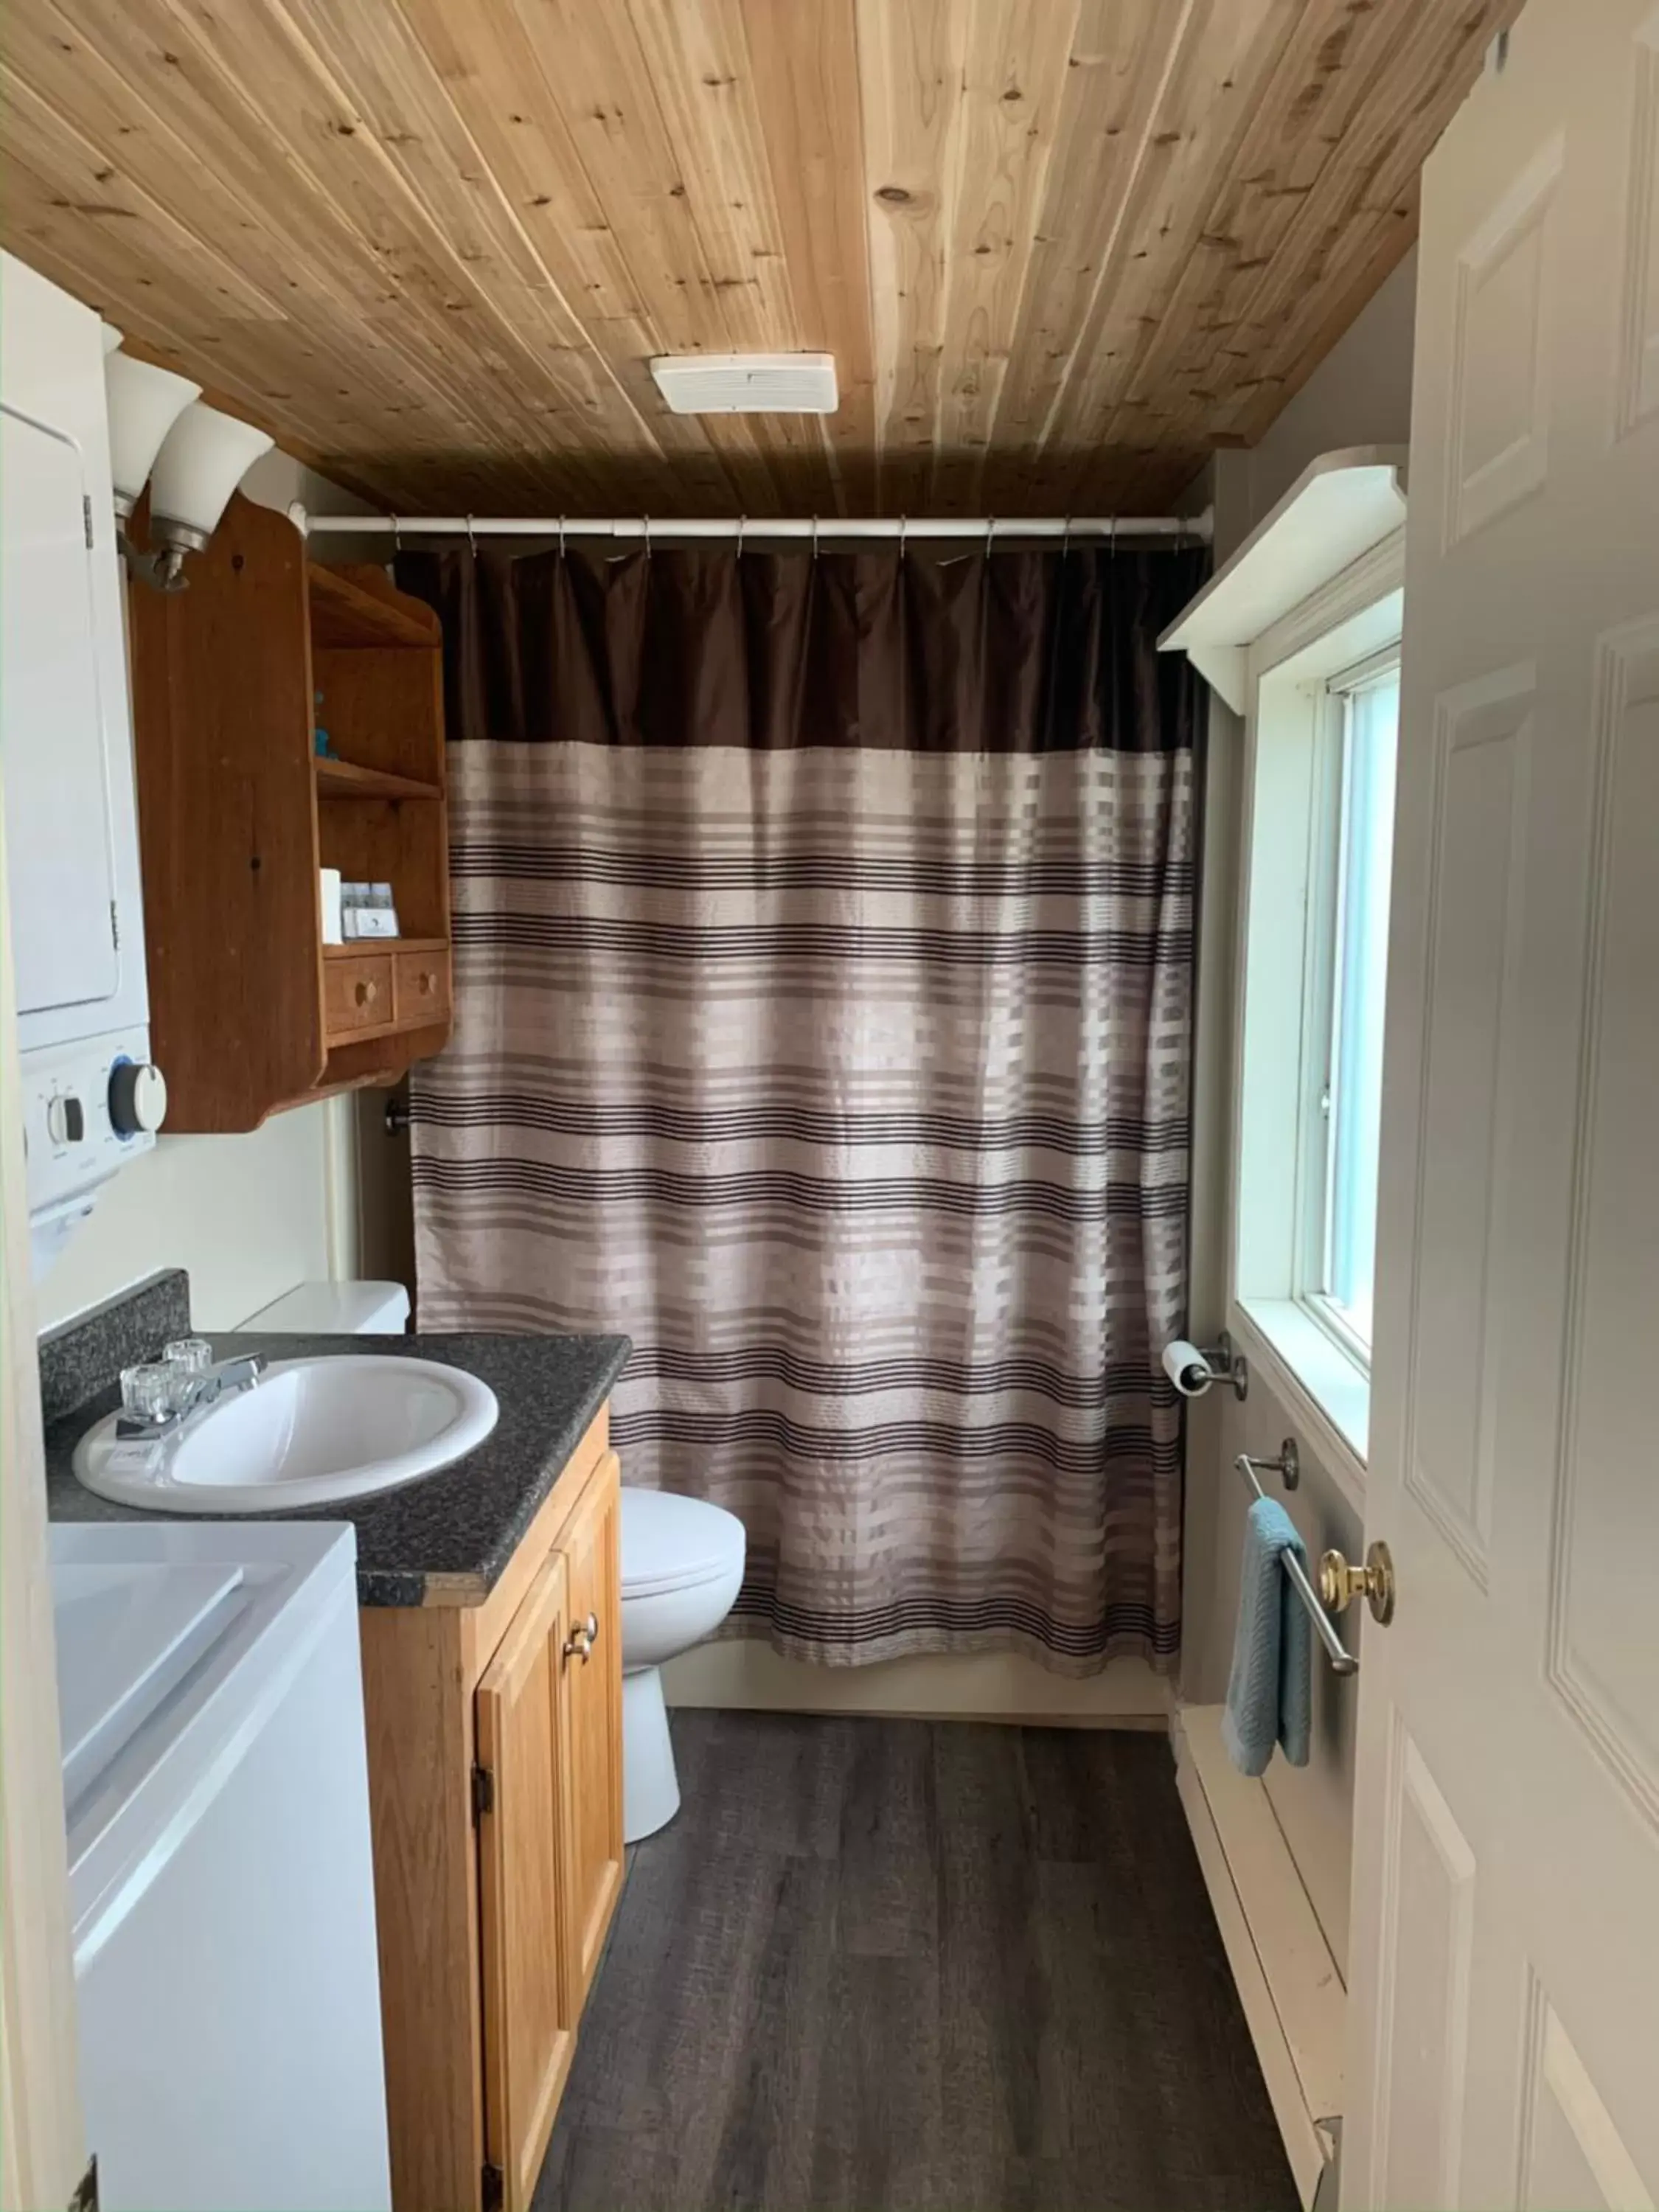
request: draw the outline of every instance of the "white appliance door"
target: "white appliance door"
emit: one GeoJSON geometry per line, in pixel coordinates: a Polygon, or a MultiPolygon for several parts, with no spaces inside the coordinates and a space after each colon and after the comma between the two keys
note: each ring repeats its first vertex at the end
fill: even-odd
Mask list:
{"type": "MultiPolygon", "coordinates": [[[[234,1677],[234,1706],[180,1734],[164,1705],[118,1750],[116,1768],[152,1791],[139,1844],[125,1839],[123,1879],[77,1925],[76,1966],[82,2094],[106,2212],[386,2212],[390,2179],[355,1582],[347,1575],[315,1621],[269,1666],[264,1650],[243,1656],[234,1677]]],[[[180,1581],[174,1614],[153,1643],[168,1650],[214,1597],[210,1577],[180,1581]]]]}
{"type": "Polygon", "coordinates": [[[1651,0],[1528,0],[1495,68],[1450,126],[1424,173],[1405,592],[1402,707],[1384,1099],[1378,1318],[1366,1533],[1393,1547],[1399,1601],[1392,1626],[1363,1623],[1345,2206],[1649,2208],[1659,2202],[1659,7],[1651,0]]]}
{"type": "Polygon", "coordinates": [[[54,1613],[58,1632],[58,1711],[65,1803],[72,1821],[75,1807],[196,1664],[220,1641],[235,1620],[243,1574],[234,1565],[53,1562],[52,1571],[54,1613]]]}
{"type": "Polygon", "coordinates": [[[0,408],[0,766],[3,779],[13,944],[20,1013],[96,1002],[113,996],[119,979],[108,760],[98,681],[85,477],[76,444],[8,408],[0,408]]]}

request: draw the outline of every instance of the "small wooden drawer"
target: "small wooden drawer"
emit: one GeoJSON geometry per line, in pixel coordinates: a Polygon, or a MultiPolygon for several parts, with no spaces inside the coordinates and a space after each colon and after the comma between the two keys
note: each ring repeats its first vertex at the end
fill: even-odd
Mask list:
{"type": "Polygon", "coordinates": [[[392,957],[386,953],[325,960],[325,1030],[330,1039],[392,1025],[398,1018],[395,1011],[392,957]]]}
{"type": "Polygon", "coordinates": [[[433,951],[401,952],[395,956],[397,1020],[404,1027],[447,1019],[450,1006],[449,957],[447,947],[433,951]]]}

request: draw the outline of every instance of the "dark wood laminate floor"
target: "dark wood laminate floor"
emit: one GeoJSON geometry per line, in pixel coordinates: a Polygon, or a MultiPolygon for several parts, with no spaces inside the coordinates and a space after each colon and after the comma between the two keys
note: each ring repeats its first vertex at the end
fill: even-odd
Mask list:
{"type": "Polygon", "coordinates": [[[637,1848],[536,2197],[536,2212],[1293,2212],[1297,2199],[1180,1807],[1167,1741],[1152,1735],[684,1711],[674,1717],[684,1807],[674,1825],[637,1848]]]}

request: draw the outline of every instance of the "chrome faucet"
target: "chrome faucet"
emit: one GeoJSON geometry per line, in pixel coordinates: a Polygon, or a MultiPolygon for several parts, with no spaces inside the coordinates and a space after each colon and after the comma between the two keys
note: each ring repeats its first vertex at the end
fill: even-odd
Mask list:
{"type": "Polygon", "coordinates": [[[116,1434],[122,1439],[157,1439],[177,1435],[188,1423],[222,1397],[255,1388],[269,1363],[265,1354],[247,1354],[210,1364],[197,1372],[179,1375],[173,1387],[173,1403],[170,1411],[147,1419],[124,1414],[118,1423],[116,1434]]]}

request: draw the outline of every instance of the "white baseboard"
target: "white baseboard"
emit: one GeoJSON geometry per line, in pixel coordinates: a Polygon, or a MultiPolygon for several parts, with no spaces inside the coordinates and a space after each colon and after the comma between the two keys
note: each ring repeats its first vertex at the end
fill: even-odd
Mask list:
{"type": "Polygon", "coordinates": [[[1188,1706],[1171,1718],[1178,1787],[1250,2033],[1304,2206],[1310,2209],[1333,2146],[1319,2123],[1342,2114],[1345,1988],[1264,1787],[1235,1770],[1220,1740],[1220,1706],[1188,1706]]]}
{"type": "Polygon", "coordinates": [[[1125,1658],[1085,1680],[1057,1676],[1018,1654],[923,1655],[855,1668],[827,1667],[787,1658],[760,1639],[728,1638],[703,1644],[664,1667],[665,1690],[669,1705],[928,1718],[978,1719],[1066,1726],[1165,1727],[1172,1706],[1169,1685],[1141,1661],[1125,1658]]]}

